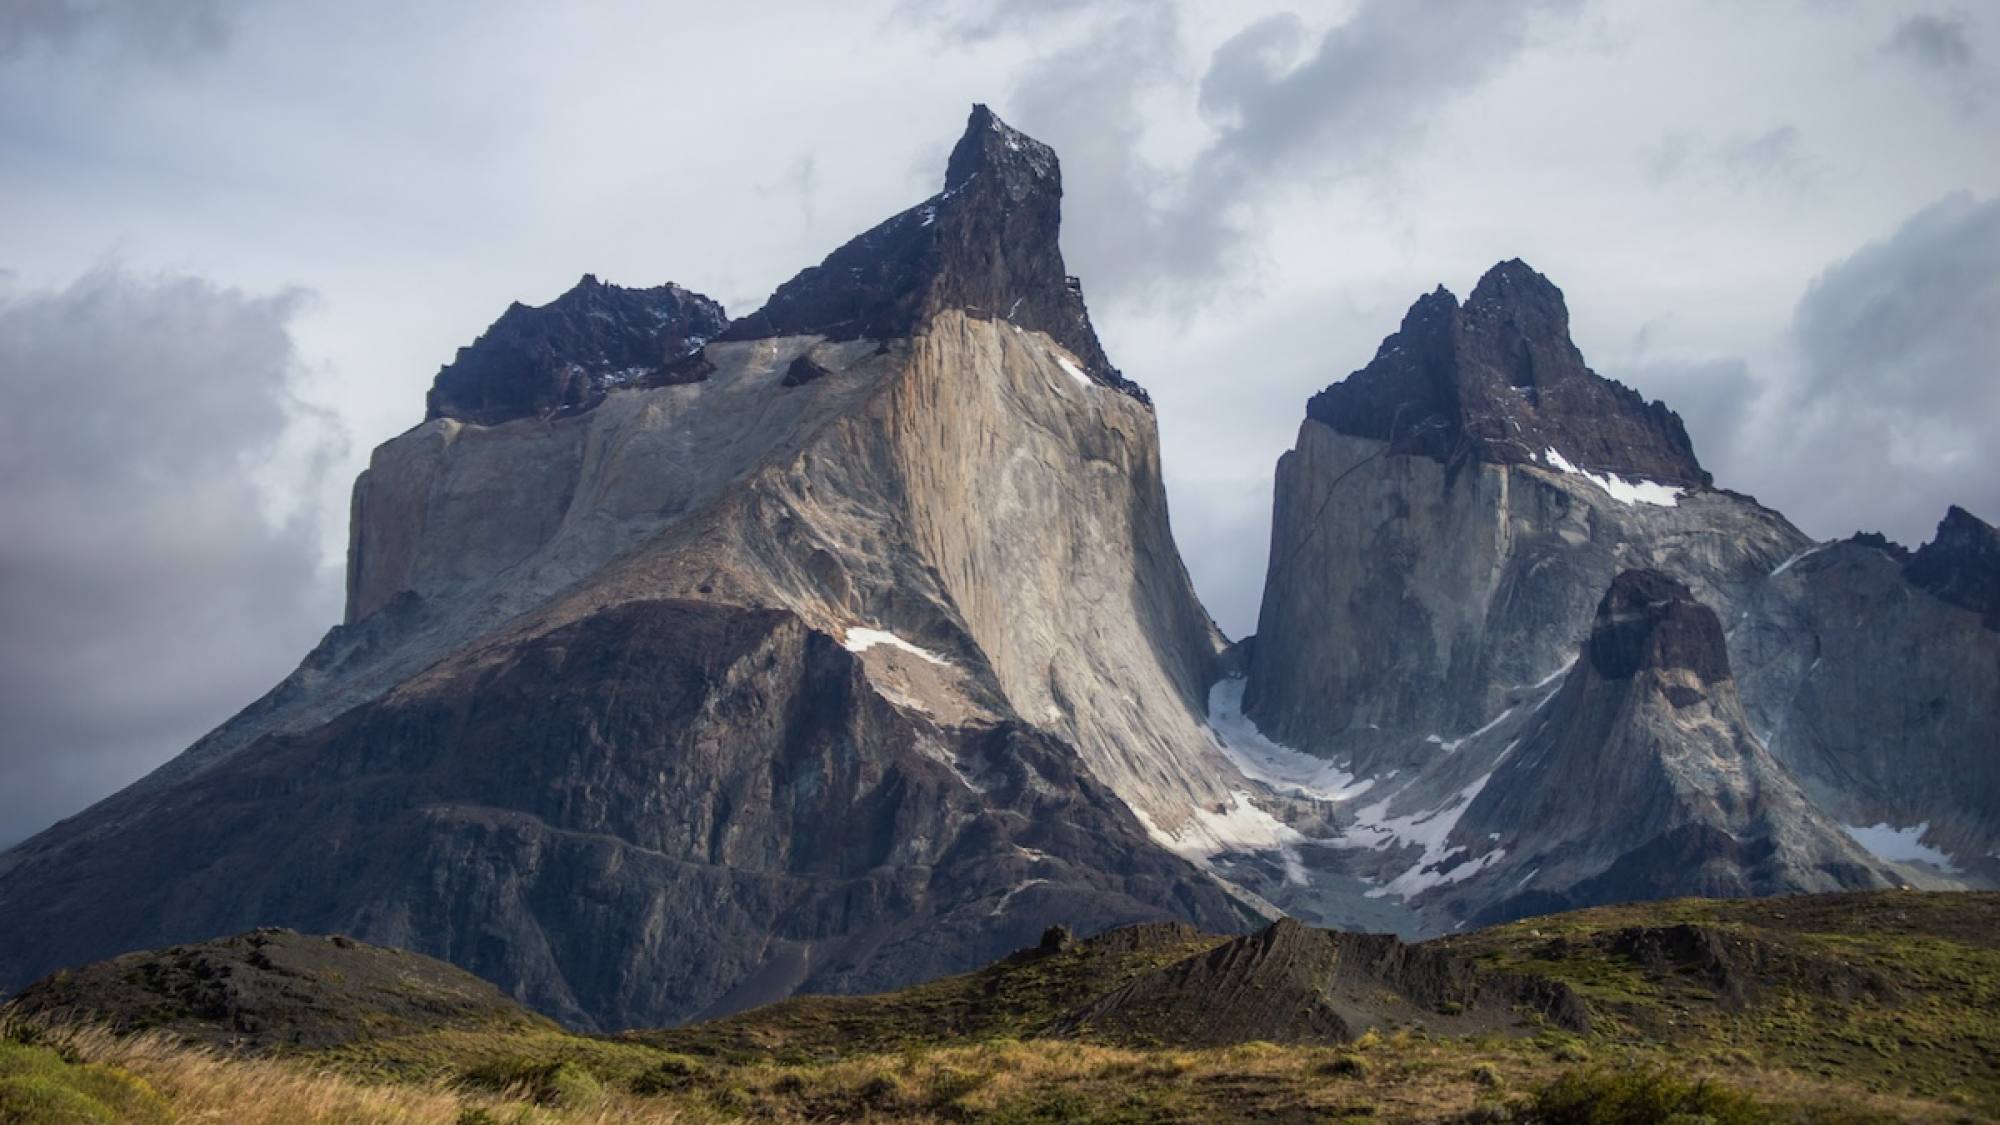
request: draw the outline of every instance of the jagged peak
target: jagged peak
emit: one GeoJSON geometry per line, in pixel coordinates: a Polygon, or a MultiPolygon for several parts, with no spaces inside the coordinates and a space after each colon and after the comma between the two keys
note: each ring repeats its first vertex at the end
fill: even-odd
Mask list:
{"type": "Polygon", "coordinates": [[[948,194],[960,190],[982,173],[999,177],[1010,185],[1010,192],[1024,193],[1030,190],[1048,190],[1060,195],[1061,183],[1059,160],[1051,147],[1009,126],[983,104],[975,104],[968,119],[967,126],[948,159],[943,188],[948,194]]]}
{"type": "Polygon", "coordinates": [[[1707,684],[1732,679],[1723,630],[1715,611],[1699,602],[1684,583],[1651,568],[1620,571],[1601,600],[1585,652],[1596,675],[1609,680],[1627,679],[1646,671],[1691,671],[1707,684]]]}
{"type": "Polygon", "coordinates": [[[1059,163],[1052,149],[1009,126],[984,105],[975,105],[947,164],[944,191],[849,240],[822,261],[783,283],[761,309],[731,324],[723,338],[739,341],[787,335],[819,335],[834,339],[892,339],[921,333],[934,315],[953,309],[981,319],[999,319],[1046,334],[1076,357],[1093,380],[1148,402],[1147,395],[1112,366],[1092,328],[1079,283],[1066,270],[1060,250],[1061,187],[1059,163]]]}
{"type": "Polygon", "coordinates": [[[540,307],[513,302],[492,326],[439,371],[427,398],[427,419],[447,417],[483,425],[585,409],[600,401],[610,387],[677,380],[669,368],[721,332],[729,321],[720,303],[671,282],[651,288],[630,288],[604,282],[587,272],[570,289],[540,307]]]}
{"type": "Polygon", "coordinates": [[[1986,626],[2000,631],[2000,530],[1963,508],[1952,504],[1938,526],[1935,536],[1911,555],[1903,573],[1910,582],[1944,601],[1980,614],[1986,626]]]}
{"type": "Polygon", "coordinates": [[[1669,408],[1591,370],[1569,336],[1569,316],[1562,290],[1520,259],[1509,259],[1487,270],[1463,305],[1443,286],[1419,298],[1404,316],[1399,331],[1383,341],[1370,364],[1312,397],[1306,415],[1344,434],[1390,442],[1397,452],[1430,456],[1455,467],[1470,461],[1506,464],[1567,465],[1586,472],[1681,487],[1707,488],[1712,480],[1699,464],[1680,418],[1669,408]]]}

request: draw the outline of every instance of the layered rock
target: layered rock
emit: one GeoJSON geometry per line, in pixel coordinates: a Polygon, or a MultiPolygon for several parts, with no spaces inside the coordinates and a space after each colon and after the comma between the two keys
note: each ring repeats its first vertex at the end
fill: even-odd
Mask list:
{"type": "Polygon", "coordinates": [[[483,398],[462,386],[479,365],[441,376],[431,419],[379,448],[356,486],[347,619],[284,684],[155,775],[0,858],[0,988],[72,960],[276,923],[406,946],[479,971],[534,1006],[585,1027],[664,1023],[811,989],[876,989],[974,965],[1063,921],[1093,926],[1168,917],[1228,928],[1256,915],[1216,879],[1156,845],[1203,838],[1203,811],[1228,804],[1235,775],[1208,736],[1199,709],[1221,642],[1193,594],[1170,537],[1151,408],[1113,380],[1055,247],[1060,178],[1051,154],[976,110],[935,222],[953,240],[895,285],[790,282],[767,309],[673,364],[693,376],[511,389],[483,398]],[[837,306],[901,311],[826,321],[795,310],[837,306]],[[526,401],[518,416],[482,412],[526,401]]]}

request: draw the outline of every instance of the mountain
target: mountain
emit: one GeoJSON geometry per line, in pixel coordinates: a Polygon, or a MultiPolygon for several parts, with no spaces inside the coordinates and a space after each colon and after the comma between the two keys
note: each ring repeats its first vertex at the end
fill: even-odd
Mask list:
{"type": "Polygon", "coordinates": [[[1994,531],[1958,508],[1915,556],[1876,538],[1817,545],[1778,513],[1713,483],[1673,411],[1589,370],[1569,337],[1563,293],[1524,263],[1509,260],[1489,270],[1463,304],[1442,289],[1418,300],[1368,365],[1311,398],[1295,445],[1278,463],[1270,560],[1257,634],[1232,656],[1242,675],[1217,687],[1210,706],[1226,749],[1265,786],[1257,798],[1292,831],[1276,849],[1220,857],[1220,867],[1285,910],[1329,924],[1383,927],[1419,934],[1556,907],[1681,894],[1765,894],[1912,883],[1929,886],[1990,885],[2000,874],[2000,791],[1992,749],[2000,724],[2000,656],[1991,619],[1994,531]],[[1613,676],[1602,656],[1642,637],[1670,645],[1613,676]]]}
{"type": "Polygon", "coordinates": [[[979,965],[1061,921],[1087,928],[1173,918],[1227,931],[1260,919],[1267,907],[1155,842],[1201,836],[1204,810],[1230,807],[1233,773],[1201,717],[1222,641],[1194,596],[1170,535],[1151,404],[1106,361],[1057,246],[1061,172],[1053,153],[976,107],[939,193],[853,241],[781,287],[766,308],[725,326],[714,302],[676,286],[630,291],[589,278],[545,308],[514,308],[436,377],[424,423],[378,447],[354,488],[346,619],[273,691],[145,780],[0,856],[0,992],[67,963],[272,925],[409,948],[480,974],[517,999],[581,1028],[664,1024],[805,992],[875,990],[979,965]]]}

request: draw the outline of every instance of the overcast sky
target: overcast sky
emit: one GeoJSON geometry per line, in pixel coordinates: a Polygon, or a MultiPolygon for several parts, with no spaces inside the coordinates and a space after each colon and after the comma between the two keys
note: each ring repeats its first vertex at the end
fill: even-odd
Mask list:
{"type": "Polygon", "coordinates": [[[347,488],[372,447],[418,421],[435,370],[515,299],[541,304],[588,272],[625,285],[680,282],[747,313],[780,281],[860,230],[930,194],[974,100],[1059,149],[1067,190],[1064,243],[1114,361],[1155,394],[1176,531],[1205,602],[1232,636],[1253,631],[1268,532],[1272,462],[1293,440],[1307,395],[1364,363],[1413,298],[1440,283],[1463,295],[1494,261],[1522,256],[1566,291],[1579,344],[1594,367],[1678,408],[1718,484],[1754,494],[1823,539],[1865,528],[1920,543],[1951,502],[2000,518],[2000,87],[2000,16],[1986,4],[1823,0],[1357,0],[1215,4],[1070,0],[743,3],[199,0],[0,0],[0,744],[0,846],[25,836],[147,771],[282,678],[340,613],[347,488]]]}

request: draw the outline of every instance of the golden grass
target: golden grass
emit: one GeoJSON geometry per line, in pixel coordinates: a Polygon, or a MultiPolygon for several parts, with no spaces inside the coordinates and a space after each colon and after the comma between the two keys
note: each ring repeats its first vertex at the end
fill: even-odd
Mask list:
{"type": "Polygon", "coordinates": [[[53,1048],[75,1062],[114,1068],[142,1080],[170,1104],[176,1122],[239,1125],[457,1125],[469,1121],[531,1125],[660,1125],[687,1120],[679,1110],[662,1102],[610,1093],[590,1105],[555,1107],[534,1105],[527,1091],[469,1092],[440,1083],[372,1084],[291,1061],[225,1056],[201,1047],[185,1045],[160,1032],[119,1037],[101,1028],[86,1026],[29,1026],[0,1019],[0,1038],[26,1038],[53,1048]]]}

